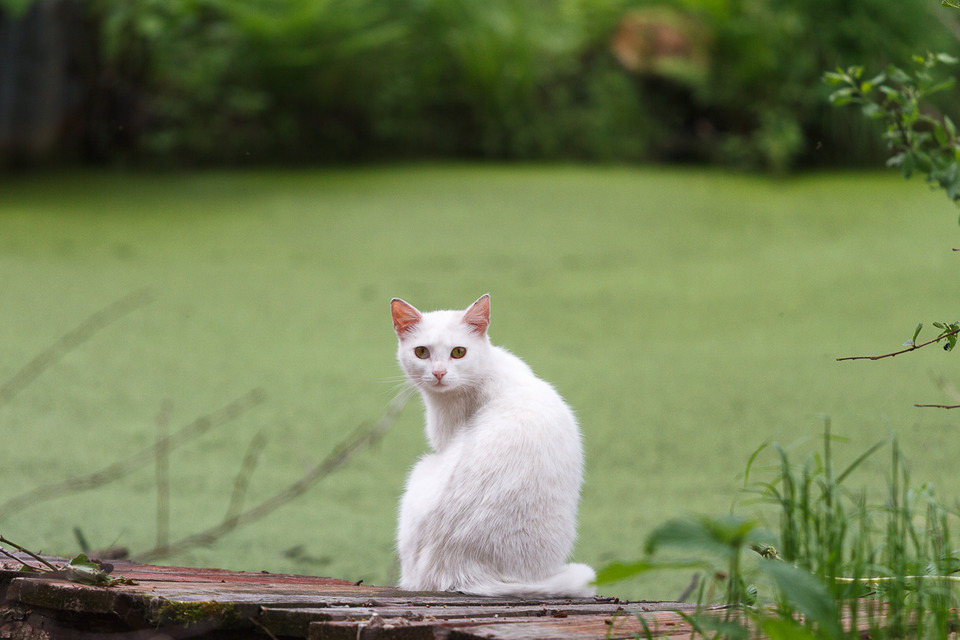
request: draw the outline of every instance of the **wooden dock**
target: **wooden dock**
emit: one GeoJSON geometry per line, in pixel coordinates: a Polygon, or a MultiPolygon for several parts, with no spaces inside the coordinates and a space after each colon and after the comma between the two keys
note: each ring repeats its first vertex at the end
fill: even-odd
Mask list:
{"type": "MultiPolygon", "coordinates": [[[[114,560],[110,577],[122,576],[133,583],[97,587],[39,574],[24,574],[17,563],[8,558],[0,563],[0,637],[28,640],[115,638],[138,640],[148,638],[307,638],[313,640],[401,639],[405,640],[536,639],[624,639],[645,633],[639,615],[657,637],[691,634],[679,611],[694,609],[691,604],[655,602],[628,602],[608,597],[536,600],[477,597],[451,593],[410,592],[319,577],[143,565],[114,560]]],[[[63,559],[48,558],[55,566],[67,562],[63,559]]]]}

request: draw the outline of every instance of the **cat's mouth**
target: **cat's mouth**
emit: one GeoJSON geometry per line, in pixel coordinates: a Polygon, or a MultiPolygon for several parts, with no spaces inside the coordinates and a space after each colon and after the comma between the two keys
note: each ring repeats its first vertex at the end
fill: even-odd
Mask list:
{"type": "Polygon", "coordinates": [[[428,380],[426,380],[425,386],[429,389],[435,391],[447,391],[451,389],[453,385],[450,382],[443,379],[438,380],[432,377],[428,380]]]}

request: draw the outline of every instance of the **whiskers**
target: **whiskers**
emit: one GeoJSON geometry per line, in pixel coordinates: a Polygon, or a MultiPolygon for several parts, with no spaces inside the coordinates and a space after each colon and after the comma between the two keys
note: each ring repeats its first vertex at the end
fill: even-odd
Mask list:
{"type": "Polygon", "coordinates": [[[417,387],[404,375],[393,376],[379,380],[378,382],[391,385],[387,393],[395,399],[393,400],[406,402],[413,395],[417,392],[417,387]]]}
{"type": "MultiPolygon", "coordinates": [[[[431,374],[425,374],[421,377],[413,378],[402,375],[380,379],[378,382],[390,385],[388,393],[396,399],[405,401],[418,392],[436,392],[435,379],[431,374]]],[[[459,371],[456,376],[443,379],[447,386],[441,393],[455,395],[463,393],[474,395],[479,392],[483,385],[483,376],[459,371]]]]}
{"type": "Polygon", "coordinates": [[[457,388],[465,391],[476,392],[480,390],[482,386],[483,377],[466,373],[462,373],[458,376],[457,383],[457,388]]]}

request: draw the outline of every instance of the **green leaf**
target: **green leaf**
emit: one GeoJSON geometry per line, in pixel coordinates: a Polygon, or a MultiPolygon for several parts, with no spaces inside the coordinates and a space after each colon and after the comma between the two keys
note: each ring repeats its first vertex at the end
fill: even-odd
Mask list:
{"type": "Polygon", "coordinates": [[[923,322],[919,323],[918,324],[912,337],[911,342],[911,343],[916,344],[916,341],[923,327],[923,322]]]}
{"type": "Polygon", "coordinates": [[[763,563],[760,568],[772,578],[778,590],[788,604],[802,614],[809,620],[818,624],[822,630],[834,631],[825,637],[840,637],[840,628],[837,621],[838,612],[836,603],[824,585],[811,574],[794,566],[784,563],[763,563]]]}
{"type": "Polygon", "coordinates": [[[595,584],[606,584],[619,581],[649,572],[653,569],[652,563],[645,561],[640,561],[633,563],[613,563],[604,567],[597,572],[595,584]]]}
{"type": "Polygon", "coordinates": [[[744,486],[749,485],[749,478],[754,462],[760,453],[769,446],[770,442],[765,442],[756,449],[754,451],[750,456],[747,463],[744,475],[744,486]]]}
{"type": "Polygon", "coordinates": [[[949,140],[949,138],[945,127],[938,123],[933,124],[934,137],[940,146],[946,146],[949,140]]]}
{"type": "Polygon", "coordinates": [[[841,106],[850,103],[853,99],[853,95],[855,91],[854,87],[845,87],[832,92],[828,99],[834,106],[841,106]]]}
{"type": "Polygon", "coordinates": [[[68,562],[70,565],[75,567],[82,566],[94,568],[99,569],[99,565],[89,560],[88,556],[84,553],[80,553],[68,562]]]}
{"type": "Polygon", "coordinates": [[[935,93],[951,89],[955,84],[955,79],[951,77],[927,89],[926,93],[928,94],[935,93]]]}
{"type": "Polygon", "coordinates": [[[862,110],[863,115],[868,118],[875,119],[882,117],[884,114],[881,106],[873,102],[869,102],[863,105],[862,110]]]}
{"type": "MultiPolygon", "coordinates": [[[[837,476],[835,481],[838,485],[865,460],[888,442],[886,441],[881,441],[876,443],[872,446],[849,465],[837,476]]],[[[922,322],[918,327],[914,335],[914,340],[915,340],[922,326],[922,322]]]]}
{"type": "Polygon", "coordinates": [[[98,564],[90,560],[86,554],[82,553],[72,558],[64,569],[64,577],[69,581],[83,584],[94,585],[111,585],[126,580],[122,578],[116,579],[110,578],[106,571],[98,564]]]}
{"type": "MultiPolygon", "coordinates": [[[[947,64],[956,64],[960,59],[945,53],[940,52],[935,56],[938,61],[947,64]]],[[[953,1],[953,4],[947,6],[952,6],[960,8],[960,2],[953,1]]]]}
{"type": "Polygon", "coordinates": [[[887,74],[890,79],[897,83],[903,84],[904,83],[910,82],[911,78],[905,71],[892,65],[887,68],[887,74]]]}
{"type": "Polygon", "coordinates": [[[779,618],[767,618],[762,621],[761,626],[763,631],[763,635],[772,640],[815,640],[817,636],[811,629],[802,626],[796,621],[790,618],[781,617],[779,618]]]}
{"type": "Polygon", "coordinates": [[[699,626],[702,631],[711,631],[717,633],[708,635],[704,634],[704,638],[723,638],[727,640],[747,640],[750,636],[749,628],[745,624],[733,619],[727,620],[715,617],[705,616],[699,617],[699,626]]]}
{"type": "Polygon", "coordinates": [[[759,541],[760,536],[757,522],[734,515],[714,518],[701,516],[682,519],[673,519],[657,527],[646,540],[645,551],[650,555],[664,547],[674,547],[699,550],[718,555],[726,555],[752,542],[759,541]]]}
{"type": "Polygon", "coordinates": [[[828,84],[834,86],[848,83],[848,76],[841,72],[825,72],[823,75],[823,81],[828,84]]]}
{"type": "Polygon", "coordinates": [[[69,581],[83,584],[94,585],[99,585],[109,583],[110,579],[104,571],[91,563],[74,565],[71,563],[66,568],[64,572],[64,577],[69,581]]]}
{"type": "Polygon", "coordinates": [[[892,87],[887,86],[883,85],[878,89],[884,94],[888,101],[892,102],[899,105],[903,103],[903,96],[900,91],[892,87]]]}
{"type": "Polygon", "coordinates": [[[650,560],[643,560],[631,563],[614,562],[597,571],[596,584],[606,584],[620,581],[653,571],[699,568],[705,567],[703,562],[693,561],[659,562],[650,560]]]}

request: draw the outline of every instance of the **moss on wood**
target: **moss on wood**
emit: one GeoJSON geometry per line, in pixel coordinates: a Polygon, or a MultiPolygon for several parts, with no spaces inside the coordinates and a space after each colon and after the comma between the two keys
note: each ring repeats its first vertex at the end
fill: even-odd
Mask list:
{"type": "Polygon", "coordinates": [[[221,625],[228,625],[237,619],[237,612],[235,604],[212,601],[200,601],[196,602],[178,601],[164,601],[152,612],[151,621],[156,624],[163,624],[172,623],[187,626],[199,623],[216,621],[221,625]]]}

